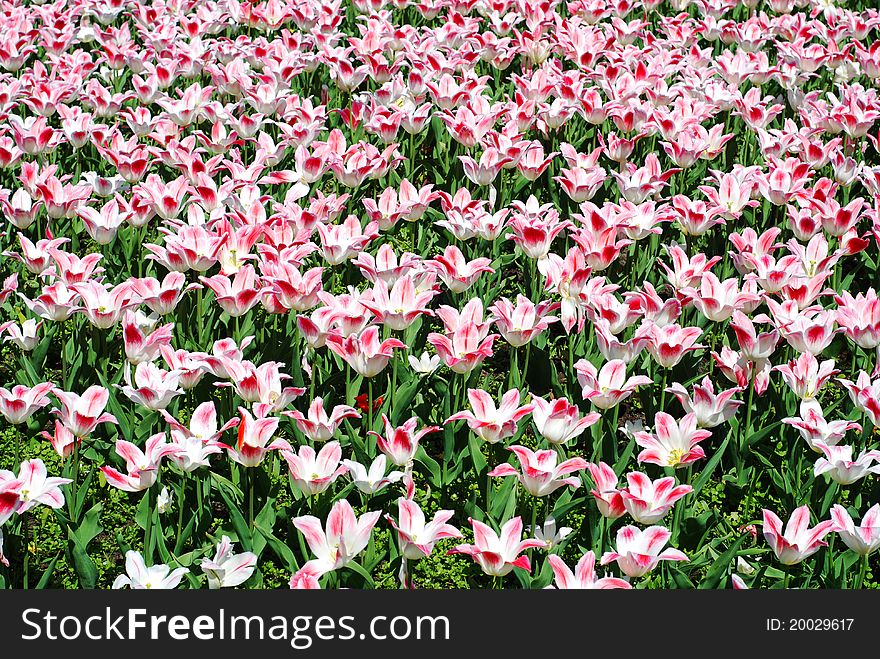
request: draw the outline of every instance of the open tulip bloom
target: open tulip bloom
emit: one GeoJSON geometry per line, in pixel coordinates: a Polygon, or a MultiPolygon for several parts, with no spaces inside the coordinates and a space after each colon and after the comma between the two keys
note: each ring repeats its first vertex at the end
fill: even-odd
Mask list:
{"type": "Polygon", "coordinates": [[[556,451],[549,449],[542,450],[535,452],[523,446],[515,445],[508,449],[513,452],[520,463],[521,471],[517,471],[510,463],[503,463],[487,474],[494,477],[516,476],[525,490],[534,496],[539,497],[549,495],[561,487],[568,486],[576,488],[581,485],[580,479],[575,477],[561,478],[566,475],[587,468],[587,462],[582,458],[576,457],[565,460],[557,464],[558,460],[558,455],[556,451]]]}
{"type": "Polygon", "coordinates": [[[574,573],[570,569],[558,555],[547,556],[554,573],[554,586],[559,589],[631,589],[632,585],[628,581],[613,577],[598,577],[595,570],[596,556],[591,550],[581,557],[576,566],[574,573]]]}
{"type": "Polygon", "coordinates": [[[769,510],[763,510],[763,535],[781,564],[785,565],[793,565],[802,561],[827,545],[823,538],[834,528],[834,522],[826,519],[810,529],[810,512],[808,507],[804,505],[796,509],[792,514],[783,531],[782,521],[776,514],[769,510]]]}
{"type": "Polygon", "coordinates": [[[486,574],[495,577],[505,576],[515,568],[531,571],[529,556],[521,553],[527,549],[544,546],[543,542],[536,539],[522,539],[523,524],[520,516],[509,520],[502,526],[500,534],[485,524],[476,520],[469,519],[474,535],[474,544],[461,544],[449,552],[470,555],[486,574]]]}
{"type": "Polygon", "coordinates": [[[672,535],[668,529],[660,526],[651,526],[643,530],[633,526],[627,526],[618,530],[617,534],[615,551],[606,552],[601,559],[602,566],[615,561],[621,571],[628,577],[634,578],[643,576],[652,570],[662,561],[689,561],[688,557],[682,552],[673,548],[663,549],[672,535]]]}
{"type": "Polygon", "coordinates": [[[335,589],[399,586],[605,588],[876,588],[880,456],[880,17],[876,0],[350,0],[141,0],[11,1],[0,12],[0,581],[8,587],[256,588],[335,589]],[[798,507],[786,525],[770,511],[798,507]],[[752,572],[732,573],[743,556],[752,572]]]}

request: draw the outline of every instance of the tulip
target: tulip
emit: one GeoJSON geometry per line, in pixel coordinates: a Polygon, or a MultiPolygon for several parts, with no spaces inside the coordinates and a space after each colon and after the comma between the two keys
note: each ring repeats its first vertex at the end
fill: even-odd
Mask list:
{"type": "Polygon", "coordinates": [[[853,551],[862,556],[866,556],[880,548],[880,504],[876,504],[869,509],[862,518],[860,525],[856,527],[854,522],[848,511],[842,505],[836,504],[831,508],[831,517],[833,524],[832,531],[837,532],[843,542],[853,551]]]}
{"type": "Polygon", "coordinates": [[[120,589],[127,586],[133,589],[175,589],[189,569],[184,567],[179,567],[173,570],[168,565],[158,564],[147,567],[141,554],[133,550],[129,550],[126,554],[126,574],[120,575],[113,581],[112,589],[120,589]]]}
{"type": "Polygon", "coordinates": [[[387,366],[394,349],[405,349],[406,345],[402,342],[393,338],[386,339],[380,343],[378,337],[378,330],[374,325],[365,329],[360,333],[344,338],[332,335],[327,338],[327,346],[336,354],[348,363],[355,372],[367,378],[375,377],[387,366]]]}
{"type": "Polygon", "coordinates": [[[655,432],[637,431],[634,435],[637,444],[644,449],[636,458],[639,463],[645,462],[661,466],[678,468],[689,464],[705,457],[705,453],[698,443],[712,435],[710,431],[697,429],[697,419],[695,413],[688,413],[678,422],[670,415],[664,412],[656,412],[655,417],[655,432]]]}
{"type": "Polygon", "coordinates": [[[346,565],[365,549],[369,541],[372,530],[381,515],[381,511],[368,512],[357,518],[349,502],[341,498],[334,504],[327,518],[326,533],[319,518],[310,515],[293,518],[292,523],[304,536],[309,547],[316,558],[307,562],[302,569],[308,569],[316,576],[335,570],[346,565]]]}
{"type": "Polygon", "coordinates": [[[613,408],[634,393],[637,387],[647,385],[653,382],[650,378],[640,375],[626,378],[626,363],[620,359],[611,360],[604,364],[601,369],[597,369],[591,362],[581,359],[574,366],[579,384],[582,388],[582,396],[598,408],[604,410],[613,408]]]}
{"type": "Polygon", "coordinates": [[[526,491],[536,497],[545,496],[564,486],[576,488],[582,484],[578,477],[564,478],[560,477],[587,468],[587,462],[581,458],[577,457],[569,459],[557,464],[558,454],[553,450],[548,449],[535,452],[523,446],[515,445],[508,448],[515,454],[521,465],[521,473],[508,463],[503,463],[487,474],[493,477],[516,476],[526,491]]]}
{"type": "Polygon", "coordinates": [[[532,411],[533,405],[529,404],[520,406],[521,393],[517,390],[511,390],[505,393],[502,397],[500,406],[496,407],[494,400],[488,393],[480,389],[468,389],[468,398],[473,412],[465,410],[454,414],[447,419],[445,423],[449,423],[456,420],[465,420],[473,433],[485,441],[494,444],[516,434],[518,427],[518,422],[532,411]]]}
{"type": "Polygon", "coordinates": [[[21,463],[17,478],[17,500],[16,513],[23,514],[38,504],[42,504],[54,509],[60,509],[64,504],[64,495],[59,487],[71,483],[71,479],[52,477],[48,477],[45,465],[41,459],[30,459],[21,463]]]}
{"type": "Polygon", "coordinates": [[[809,508],[805,505],[796,509],[792,514],[783,532],[781,519],[774,513],[768,509],[763,509],[763,535],[779,561],[784,565],[793,565],[802,561],[815,553],[822,547],[828,544],[821,539],[828,533],[833,530],[834,522],[830,520],[824,521],[809,529],[810,515],[809,508]]]}
{"type": "Polygon", "coordinates": [[[598,578],[595,569],[596,556],[592,551],[587,551],[579,560],[573,573],[560,556],[553,554],[548,557],[554,576],[554,584],[557,589],[632,589],[630,583],[622,579],[611,577],[598,578]]]}
{"type": "Polygon", "coordinates": [[[45,395],[56,391],[54,383],[46,382],[30,388],[24,385],[14,385],[11,390],[0,387],[0,412],[8,422],[16,425],[24,423],[30,419],[36,411],[50,404],[50,400],[45,395]]]}
{"type": "Polygon", "coordinates": [[[627,576],[633,578],[643,576],[655,568],[660,561],[688,561],[687,556],[679,550],[672,548],[661,550],[671,537],[671,532],[662,526],[651,526],[645,529],[641,530],[634,526],[627,526],[618,530],[616,538],[616,551],[607,552],[601,557],[600,565],[606,565],[611,562],[616,562],[623,573],[627,576]]]}
{"type": "Polygon", "coordinates": [[[618,489],[618,477],[613,468],[602,461],[597,464],[588,463],[587,468],[596,487],[589,492],[596,502],[600,514],[609,519],[616,519],[625,514],[626,510],[622,496],[622,490],[618,489]]]}
{"type": "Polygon", "coordinates": [[[559,445],[564,444],[578,437],[588,428],[596,423],[602,417],[598,412],[592,412],[580,417],[579,409],[565,398],[555,399],[549,402],[540,397],[533,395],[531,399],[533,420],[540,435],[553,445],[559,445]]]}
{"type": "Polygon", "coordinates": [[[347,467],[340,464],[342,450],[339,442],[333,441],[325,444],[317,454],[313,448],[307,445],[300,446],[298,453],[282,448],[281,453],[288,465],[292,481],[305,495],[312,496],[323,492],[341,475],[347,472],[347,467]]]}
{"type": "Polygon", "coordinates": [[[493,529],[479,521],[469,518],[474,534],[474,545],[464,544],[449,550],[449,554],[466,554],[471,556],[487,575],[495,577],[507,576],[515,567],[530,572],[531,568],[528,556],[521,553],[526,549],[544,546],[543,542],[536,539],[521,539],[523,527],[521,517],[514,517],[502,525],[500,536],[493,529]]]}
{"type": "Polygon", "coordinates": [[[358,490],[367,495],[372,495],[380,491],[390,484],[397,482],[405,475],[401,471],[392,471],[386,475],[387,458],[385,454],[380,454],[373,461],[368,468],[364,465],[353,460],[342,460],[342,464],[346,467],[354,485],[358,490]]]}
{"type": "Polygon", "coordinates": [[[141,362],[136,365],[133,383],[130,363],[126,362],[124,373],[125,385],[116,385],[127,397],[136,403],[150,410],[166,409],[175,396],[180,396],[183,392],[179,387],[179,375],[173,371],[164,371],[151,362],[141,362]]]}
{"type": "Polygon", "coordinates": [[[162,459],[179,451],[179,447],[173,444],[168,443],[164,433],[158,433],[148,438],[144,451],[132,443],[122,440],[117,440],[115,447],[116,453],[125,460],[127,474],[123,474],[114,468],[108,466],[100,467],[109,485],[127,492],[138,492],[148,489],[156,482],[162,459]]]}
{"type": "Polygon", "coordinates": [[[446,522],[455,514],[450,510],[440,510],[435,513],[433,519],[427,524],[423,510],[413,501],[402,496],[398,501],[398,518],[396,522],[390,515],[386,515],[387,520],[397,533],[401,556],[410,560],[418,560],[430,555],[437,541],[452,538],[461,538],[462,534],[454,527],[446,522]]]}
{"type": "Polygon", "coordinates": [[[71,392],[66,392],[56,388],[51,391],[58,399],[61,404],[60,410],[56,408],[51,411],[58,416],[61,423],[73,433],[76,437],[81,439],[91,434],[99,424],[104,423],[118,424],[116,418],[104,410],[109,400],[109,391],[98,385],[92,385],[81,395],[71,392]]]}
{"type": "Polygon", "coordinates": [[[842,485],[851,485],[869,474],[880,474],[880,464],[872,465],[874,463],[880,461],[880,451],[875,450],[862,452],[857,458],[853,461],[853,447],[848,445],[830,446],[818,440],[813,445],[823,453],[824,457],[817,460],[814,467],[814,473],[817,477],[821,474],[828,474],[832,480],[842,485]]]}
{"type": "Polygon", "coordinates": [[[278,427],[279,419],[274,417],[261,417],[255,418],[244,408],[238,407],[242,419],[238,426],[238,440],[236,446],[220,445],[225,449],[232,460],[245,467],[250,468],[260,466],[267,452],[271,450],[290,450],[289,444],[283,440],[270,441],[278,427]]]}
{"type": "Polygon", "coordinates": [[[694,413],[697,419],[697,425],[701,428],[712,428],[726,422],[734,416],[739,406],[743,404],[743,401],[732,400],[734,396],[741,391],[739,387],[719,392],[716,396],[712,381],[706,375],[701,384],[695,384],[693,388],[693,398],[680,383],[674,383],[665,390],[676,396],[686,413],[694,413]]]}
{"type": "Polygon", "coordinates": [[[496,318],[495,322],[502,337],[513,347],[519,347],[528,343],[548,328],[551,323],[559,321],[557,317],[546,315],[559,305],[554,303],[542,302],[536,305],[523,295],[518,293],[515,306],[508,298],[500,298],[490,309],[496,318]]]}
{"type": "Polygon", "coordinates": [[[233,544],[228,536],[223,535],[220,542],[216,546],[216,554],[211,558],[203,558],[200,565],[207,578],[209,589],[217,589],[225,587],[234,587],[242,584],[248,580],[255,570],[258,556],[251,552],[243,552],[236,555],[233,551],[233,544]]]}
{"type": "Polygon", "coordinates": [[[653,481],[645,474],[638,472],[633,472],[627,475],[628,487],[620,491],[624,506],[626,510],[634,520],[642,524],[649,525],[657,523],[670,511],[677,501],[692,492],[693,488],[688,485],[675,486],[675,478],[667,477],[653,481]]]}
{"type": "Polygon", "coordinates": [[[334,436],[343,420],[347,418],[360,418],[360,414],[353,408],[347,405],[338,405],[333,408],[329,416],[324,408],[324,399],[317,396],[310,405],[306,416],[297,410],[282,413],[293,418],[300,431],[313,442],[326,442],[334,436]]]}
{"type": "Polygon", "coordinates": [[[376,432],[369,430],[368,434],[376,437],[378,447],[396,466],[405,466],[411,462],[418,447],[419,440],[426,435],[440,430],[439,426],[427,426],[416,432],[416,428],[419,422],[418,417],[412,417],[399,427],[392,426],[390,419],[383,414],[382,418],[385,432],[385,437],[376,432]]]}

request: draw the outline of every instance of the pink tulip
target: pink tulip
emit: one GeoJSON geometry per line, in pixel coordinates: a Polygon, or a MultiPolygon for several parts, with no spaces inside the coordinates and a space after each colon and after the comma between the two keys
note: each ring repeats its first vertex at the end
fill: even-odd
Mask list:
{"type": "Polygon", "coordinates": [[[703,332],[699,327],[691,327],[683,328],[677,324],[671,324],[661,327],[652,325],[647,333],[649,340],[646,348],[658,365],[664,368],[670,368],[678,364],[686,353],[705,347],[695,342],[703,332]]]}
{"type": "Polygon", "coordinates": [[[271,441],[280,421],[274,417],[262,417],[254,418],[246,409],[239,407],[241,421],[238,425],[238,439],[235,447],[223,445],[231,459],[241,465],[250,468],[259,466],[263,461],[267,452],[271,450],[289,450],[291,446],[284,440],[271,441]]]}
{"type": "MultiPolygon", "coordinates": [[[[37,505],[42,504],[54,509],[60,509],[64,504],[64,495],[59,487],[71,483],[71,479],[53,477],[49,477],[45,465],[41,459],[30,459],[21,463],[16,479],[18,483],[16,487],[18,500],[16,510],[19,515],[23,514],[37,505]]],[[[2,506],[0,506],[0,518],[2,518],[2,506]]]]}
{"type": "Polygon", "coordinates": [[[688,485],[675,486],[675,478],[667,477],[653,481],[645,474],[638,472],[632,472],[627,475],[628,486],[620,492],[626,510],[634,520],[641,524],[650,525],[659,522],[673,507],[677,501],[692,492],[693,488],[688,485]]]}
{"type": "Polygon", "coordinates": [[[323,398],[317,396],[308,408],[307,416],[296,410],[282,413],[293,418],[300,431],[313,442],[326,442],[334,436],[343,420],[347,418],[360,418],[360,414],[353,408],[347,405],[338,405],[334,407],[329,415],[325,412],[323,398]]]}
{"type": "Polygon", "coordinates": [[[874,426],[880,426],[880,376],[873,380],[866,372],[860,370],[856,383],[840,377],[839,382],[846,388],[855,407],[868,416],[874,426]]]}
{"type": "Polygon", "coordinates": [[[830,446],[820,441],[816,441],[813,446],[825,455],[816,461],[814,468],[814,475],[827,474],[833,481],[846,486],[851,485],[869,474],[880,474],[880,464],[873,464],[880,461],[880,451],[875,450],[862,452],[857,458],[853,460],[853,447],[849,445],[842,445],[830,446]]]}
{"type": "Polygon", "coordinates": [[[589,492],[596,502],[599,511],[605,518],[616,519],[625,514],[626,510],[622,496],[622,490],[618,489],[618,477],[613,468],[602,461],[597,464],[588,463],[587,468],[596,487],[589,492]]]}
{"type": "Polygon", "coordinates": [[[862,556],[866,556],[880,548],[880,504],[873,505],[862,518],[860,525],[857,528],[847,509],[836,503],[831,510],[832,531],[837,532],[843,542],[853,551],[862,556]]]}
{"type": "Polygon", "coordinates": [[[323,492],[341,475],[347,472],[347,467],[340,465],[342,450],[339,442],[333,441],[325,444],[317,454],[313,448],[307,445],[300,446],[298,452],[282,449],[281,453],[288,465],[292,481],[305,495],[312,496],[323,492]]]}
{"type": "Polygon", "coordinates": [[[376,377],[387,365],[395,349],[406,349],[406,344],[392,337],[379,343],[378,330],[375,326],[370,326],[359,333],[343,338],[333,335],[328,336],[326,343],[328,348],[348,363],[354,371],[366,378],[376,377]]]}
{"type": "Polygon", "coordinates": [[[410,560],[418,560],[430,555],[437,541],[452,538],[461,538],[462,534],[454,527],[447,523],[454,513],[450,510],[440,510],[435,513],[433,519],[427,523],[424,513],[417,503],[401,496],[398,500],[398,518],[396,522],[390,515],[386,515],[386,519],[396,531],[400,548],[401,555],[410,560]]]}
{"type": "Polygon", "coordinates": [[[344,567],[366,548],[373,528],[381,515],[381,511],[368,512],[357,518],[351,506],[344,498],[334,504],[327,518],[325,531],[319,519],[310,515],[297,517],[292,520],[293,525],[302,533],[316,558],[309,561],[301,568],[316,576],[344,567]]]}
{"type": "Polygon", "coordinates": [[[489,309],[496,318],[495,322],[502,337],[513,347],[519,347],[528,343],[548,328],[551,323],[557,322],[558,318],[548,315],[558,304],[544,301],[536,305],[523,295],[518,293],[515,306],[508,298],[500,298],[489,309]]]}
{"type": "Polygon", "coordinates": [[[150,362],[142,362],[136,365],[133,381],[130,363],[126,362],[124,373],[125,385],[116,385],[130,400],[150,410],[156,410],[165,409],[176,396],[182,395],[183,391],[179,387],[179,375],[173,371],[166,371],[150,362]]]}
{"type": "Polygon", "coordinates": [[[664,412],[656,412],[654,433],[639,431],[634,434],[636,443],[644,449],[637,457],[639,463],[645,462],[661,466],[679,468],[705,457],[705,453],[698,443],[711,436],[711,431],[697,429],[697,419],[695,413],[688,413],[678,422],[670,415],[664,412]]]}
{"type": "Polygon", "coordinates": [[[473,433],[485,441],[494,444],[516,434],[518,427],[518,422],[532,411],[533,405],[529,404],[520,406],[521,393],[517,390],[513,389],[505,393],[502,397],[500,406],[496,407],[495,403],[491,395],[480,389],[468,389],[468,398],[473,411],[466,410],[455,413],[446,420],[447,424],[456,420],[465,420],[473,433]]]}
{"type": "Polygon", "coordinates": [[[623,573],[627,576],[633,578],[643,576],[655,568],[660,561],[689,561],[685,554],[677,549],[670,548],[660,551],[673,534],[665,528],[660,526],[651,526],[645,529],[641,530],[634,526],[627,526],[618,530],[616,538],[616,550],[603,554],[600,563],[606,565],[611,562],[616,562],[623,573]]]}
{"type": "Polygon", "coordinates": [[[523,527],[521,517],[513,517],[502,526],[500,535],[487,525],[471,518],[469,520],[474,532],[474,545],[466,544],[460,545],[449,551],[450,554],[466,554],[471,556],[487,575],[501,577],[507,575],[516,567],[530,572],[531,568],[528,555],[521,555],[524,550],[543,546],[544,542],[536,539],[521,539],[523,527]]]}
{"type": "Polygon", "coordinates": [[[610,409],[616,406],[631,395],[639,386],[643,386],[653,383],[650,378],[641,375],[626,377],[626,363],[622,360],[617,359],[609,361],[598,370],[591,362],[581,359],[574,365],[578,381],[582,389],[582,396],[598,408],[604,410],[610,409]]]}
{"type": "Polygon", "coordinates": [[[792,514],[783,533],[782,520],[774,513],[768,509],[763,509],[763,535],[779,561],[784,565],[793,565],[802,561],[815,553],[822,547],[828,544],[821,539],[828,533],[833,530],[834,522],[830,520],[824,521],[809,529],[810,515],[809,508],[805,505],[796,509],[792,514]]]}
{"type": "Polygon", "coordinates": [[[415,431],[419,421],[418,417],[412,417],[400,426],[394,427],[388,417],[383,414],[382,418],[385,432],[385,436],[370,430],[368,434],[376,437],[378,447],[396,466],[405,466],[411,462],[418,448],[419,441],[426,435],[440,430],[439,426],[425,426],[421,430],[415,431]]]}
{"type": "Polygon", "coordinates": [[[28,421],[36,411],[50,404],[50,400],[45,395],[55,391],[55,385],[49,381],[30,388],[24,385],[14,385],[11,390],[0,387],[0,412],[8,422],[17,425],[28,421]]]}
{"type": "Polygon", "coordinates": [[[161,282],[155,278],[149,277],[131,279],[134,292],[150,310],[159,315],[167,315],[173,312],[185,292],[201,288],[198,284],[185,285],[187,278],[180,272],[169,272],[161,282]]]}
{"type": "Polygon", "coordinates": [[[445,248],[443,254],[425,262],[425,266],[436,272],[450,291],[457,293],[461,293],[469,289],[483,272],[492,273],[496,271],[489,266],[490,259],[483,257],[468,262],[459,248],[454,245],[450,245],[445,248]]]}
{"type": "Polygon", "coordinates": [[[596,558],[593,551],[587,551],[579,560],[573,573],[560,556],[553,554],[548,556],[554,575],[554,584],[557,589],[631,589],[632,587],[629,582],[622,579],[611,577],[598,578],[595,569],[596,558]]]}
{"type": "Polygon", "coordinates": [[[79,439],[85,438],[92,433],[99,424],[104,423],[117,424],[117,420],[113,415],[104,412],[110,396],[109,391],[100,385],[92,385],[81,395],[71,392],[66,392],[57,388],[53,389],[52,393],[56,396],[61,404],[61,408],[51,410],[56,414],[63,425],[67,428],[79,439]]]}
{"type": "Polygon", "coordinates": [[[744,402],[732,398],[741,391],[739,387],[719,392],[716,396],[714,386],[707,375],[701,383],[693,385],[693,396],[679,383],[674,383],[665,390],[676,396],[686,413],[695,413],[697,420],[697,425],[702,428],[712,428],[726,422],[735,415],[739,406],[744,402]]]}
{"type": "Polygon", "coordinates": [[[436,293],[430,290],[417,293],[412,277],[402,276],[391,287],[383,281],[376,282],[372,290],[372,299],[362,301],[363,306],[370,310],[376,316],[376,320],[393,330],[401,331],[407,328],[420,316],[430,316],[434,313],[426,306],[436,293]]]}
{"type": "Polygon", "coordinates": [[[146,490],[156,483],[162,459],[179,451],[179,447],[166,441],[165,433],[158,433],[148,438],[144,451],[126,440],[117,440],[115,447],[117,454],[124,459],[127,473],[123,474],[114,468],[108,466],[100,467],[109,485],[127,492],[136,492],[146,490]]]}
{"type": "Polygon", "coordinates": [[[588,428],[595,424],[602,417],[598,412],[592,412],[581,417],[578,408],[565,398],[558,398],[548,402],[542,398],[533,395],[531,399],[533,422],[540,435],[553,445],[559,445],[564,444],[578,437],[588,428]]]}
{"type": "Polygon", "coordinates": [[[560,477],[587,468],[587,462],[581,458],[577,457],[569,459],[557,464],[558,454],[553,450],[547,449],[534,452],[524,446],[514,445],[509,448],[516,456],[520,463],[521,473],[508,463],[504,463],[489,472],[489,476],[495,477],[516,476],[526,491],[536,497],[548,495],[560,488],[566,486],[577,488],[582,484],[578,477],[564,478],[560,477]]]}
{"type": "Polygon", "coordinates": [[[785,364],[773,367],[773,370],[780,372],[785,382],[797,396],[804,400],[812,399],[832,376],[839,372],[834,366],[834,359],[825,360],[820,363],[812,352],[804,352],[795,359],[785,364]]]}

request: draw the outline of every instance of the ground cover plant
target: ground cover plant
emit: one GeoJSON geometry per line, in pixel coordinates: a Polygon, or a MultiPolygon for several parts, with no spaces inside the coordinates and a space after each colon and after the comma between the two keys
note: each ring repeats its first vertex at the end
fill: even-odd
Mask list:
{"type": "Polygon", "coordinates": [[[2,211],[0,321],[0,586],[16,588],[870,588],[877,584],[880,537],[880,302],[879,11],[868,1],[762,0],[391,0],[225,0],[0,2],[0,207],[2,211]]]}

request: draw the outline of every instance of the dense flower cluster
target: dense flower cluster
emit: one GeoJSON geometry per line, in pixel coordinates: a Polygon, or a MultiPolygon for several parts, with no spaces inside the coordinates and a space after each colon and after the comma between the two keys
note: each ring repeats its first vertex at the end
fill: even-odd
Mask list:
{"type": "Polygon", "coordinates": [[[875,427],[880,426],[880,94],[880,12],[869,3],[821,0],[211,0],[5,0],[0,3],[0,202],[3,258],[0,413],[6,419],[0,478],[0,571],[4,584],[32,586],[30,538],[45,531],[30,510],[49,505],[66,544],[61,554],[82,585],[142,588],[265,586],[281,571],[292,588],[377,586],[386,573],[405,587],[446,582],[443,570],[454,561],[470,584],[544,588],[863,586],[880,543],[876,487],[866,486],[880,471],[875,427]],[[131,506],[135,543],[114,575],[100,579],[93,557],[109,487],[131,506]],[[843,542],[815,556],[835,531],[843,542]]]}

